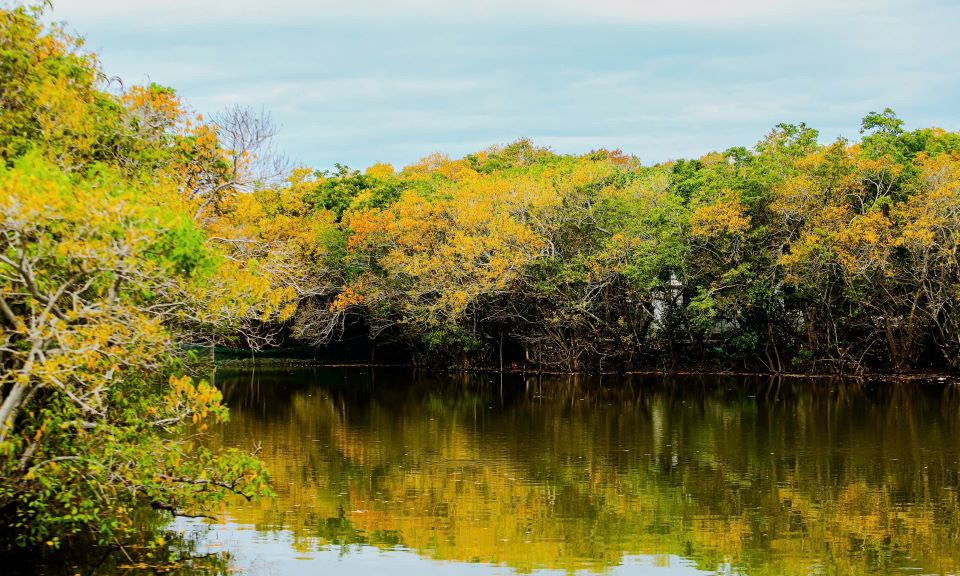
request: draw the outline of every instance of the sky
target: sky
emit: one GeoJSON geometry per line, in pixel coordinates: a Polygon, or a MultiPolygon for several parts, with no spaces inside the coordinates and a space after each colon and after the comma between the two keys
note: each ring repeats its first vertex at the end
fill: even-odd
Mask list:
{"type": "Polygon", "coordinates": [[[756,142],[779,122],[805,123],[820,130],[822,141],[857,137],[861,117],[891,106],[910,128],[933,126],[960,131],[960,0],[215,0],[53,0],[52,20],[63,21],[99,55],[107,73],[128,85],[155,82],[176,88],[194,110],[207,115],[235,104],[266,110],[281,128],[275,145],[298,163],[324,170],[338,163],[361,169],[379,161],[404,166],[437,151],[456,157],[525,136],[562,154],[617,147],[650,164],[756,142]]]}

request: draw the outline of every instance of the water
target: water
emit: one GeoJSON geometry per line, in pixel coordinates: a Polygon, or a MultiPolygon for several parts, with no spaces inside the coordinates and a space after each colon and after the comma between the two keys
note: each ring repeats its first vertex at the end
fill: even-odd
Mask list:
{"type": "Polygon", "coordinates": [[[960,385],[940,383],[871,383],[794,379],[622,377],[504,377],[485,375],[416,375],[404,370],[262,369],[218,372],[217,379],[231,408],[232,421],[216,433],[215,442],[248,448],[256,446],[272,471],[277,498],[254,503],[232,502],[218,523],[178,522],[177,528],[189,534],[202,529],[207,551],[230,551],[232,566],[243,574],[559,574],[580,573],[689,575],[696,574],[946,574],[960,571],[960,385]]]}

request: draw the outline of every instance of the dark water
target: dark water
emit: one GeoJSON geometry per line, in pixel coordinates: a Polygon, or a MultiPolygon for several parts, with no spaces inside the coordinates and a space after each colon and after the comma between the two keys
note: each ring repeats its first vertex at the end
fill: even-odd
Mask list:
{"type": "MultiPolygon", "coordinates": [[[[945,574],[960,571],[960,386],[941,383],[868,383],[791,379],[620,377],[553,377],[418,375],[396,370],[262,369],[218,372],[217,378],[233,415],[217,441],[249,448],[258,445],[273,474],[277,498],[252,504],[234,502],[206,535],[207,550],[231,552],[233,566],[243,574],[511,574],[515,573],[784,574],[945,574]]],[[[197,529],[196,522],[176,525],[188,533],[197,529]]]]}

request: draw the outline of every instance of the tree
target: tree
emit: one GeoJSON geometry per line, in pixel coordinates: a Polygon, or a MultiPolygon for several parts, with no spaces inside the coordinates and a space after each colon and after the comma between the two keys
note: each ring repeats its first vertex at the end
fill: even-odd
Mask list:
{"type": "Polygon", "coordinates": [[[0,172],[0,309],[3,318],[0,346],[2,357],[0,420],[0,521],[2,532],[20,545],[58,544],[65,538],[82,533],[105,545],[133,530],[133,512],[140,503],[179,513],[193,511],[231,491],[251,497],[264,489],[265,476],[257,460],[239,451],[209,452],[188,433],[227,418],[217,390],[208,384],[173,375],[164,387],[154,377],[172,368],[168,361],[174,345],[163,322],[190,298],[190,288],[214,270],[200,234],[183,215],[164,207],[164,190],[139,191],[106,170],[89,180],[74,181],[32,154],[0,172]]]}
{"type": "MultiPolygon", "coordinates": [[[[183,159],[190,146],[175,129],[190,126],[173,91],[156,86],[134,88],[119,96],[106,91],[95,57],[80,50],[80,43],[57,28],[46,30],[39,22],[41,10],[0,8],[0,279],[0,546],[56,546],[81,537],[102,544],[124,543],[138,532],[136,517],[144,505],[170,513],[197,513],[231,492],[251,497],[266,492],[266,474],[257,458],[240,450],[213,451],[202,446],[202,432],[228,415],[214,386],[185,377],[178,330],[196,319],[229,326],[255,305],[250,290],[223,297],[223,258],[191,218],[193,200],[183,195],[183,159]]],[[[203,144],[216,157],[216,144],[207,137],[203,144]]]]}

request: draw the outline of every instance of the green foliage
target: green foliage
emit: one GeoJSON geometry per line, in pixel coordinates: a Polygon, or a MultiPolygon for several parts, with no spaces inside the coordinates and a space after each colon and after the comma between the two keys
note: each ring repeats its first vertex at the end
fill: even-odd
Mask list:
{"type": "Polygon", "coordinates": [[[329,210],[339,220],[348,208],[361,206],[380,208],[396,200],[399,196],[401,189],[400,182],[393,178],[383,178],[362,174],[343,165],[336,164],[337,171],[332,174],[324,172],[318,173],[319,179],[313,191],[307,198],[317,210],[329,210]]]}
{"type": "Polygon", "coordinates": [[[161,255],[171,264],[173,274],[189,278],[195,275],[203,276],[212,273],[215,268],[215,260],[214,255],[205,249],[206,235],[193,221],[181,216],[160,236],[153,250],[156,254],[161,255]]]}
{"type": "Polygon", "coordinates": [[[525,167],[539,163],[545,163],[558,159],[556,155],[550,153],[548,149],[536,147],[529,139],[522,139],[503,147],[495,147],[485,153],[468,155],[466,159],[475,171],[488,174],[496,172],[525,167]]]}

